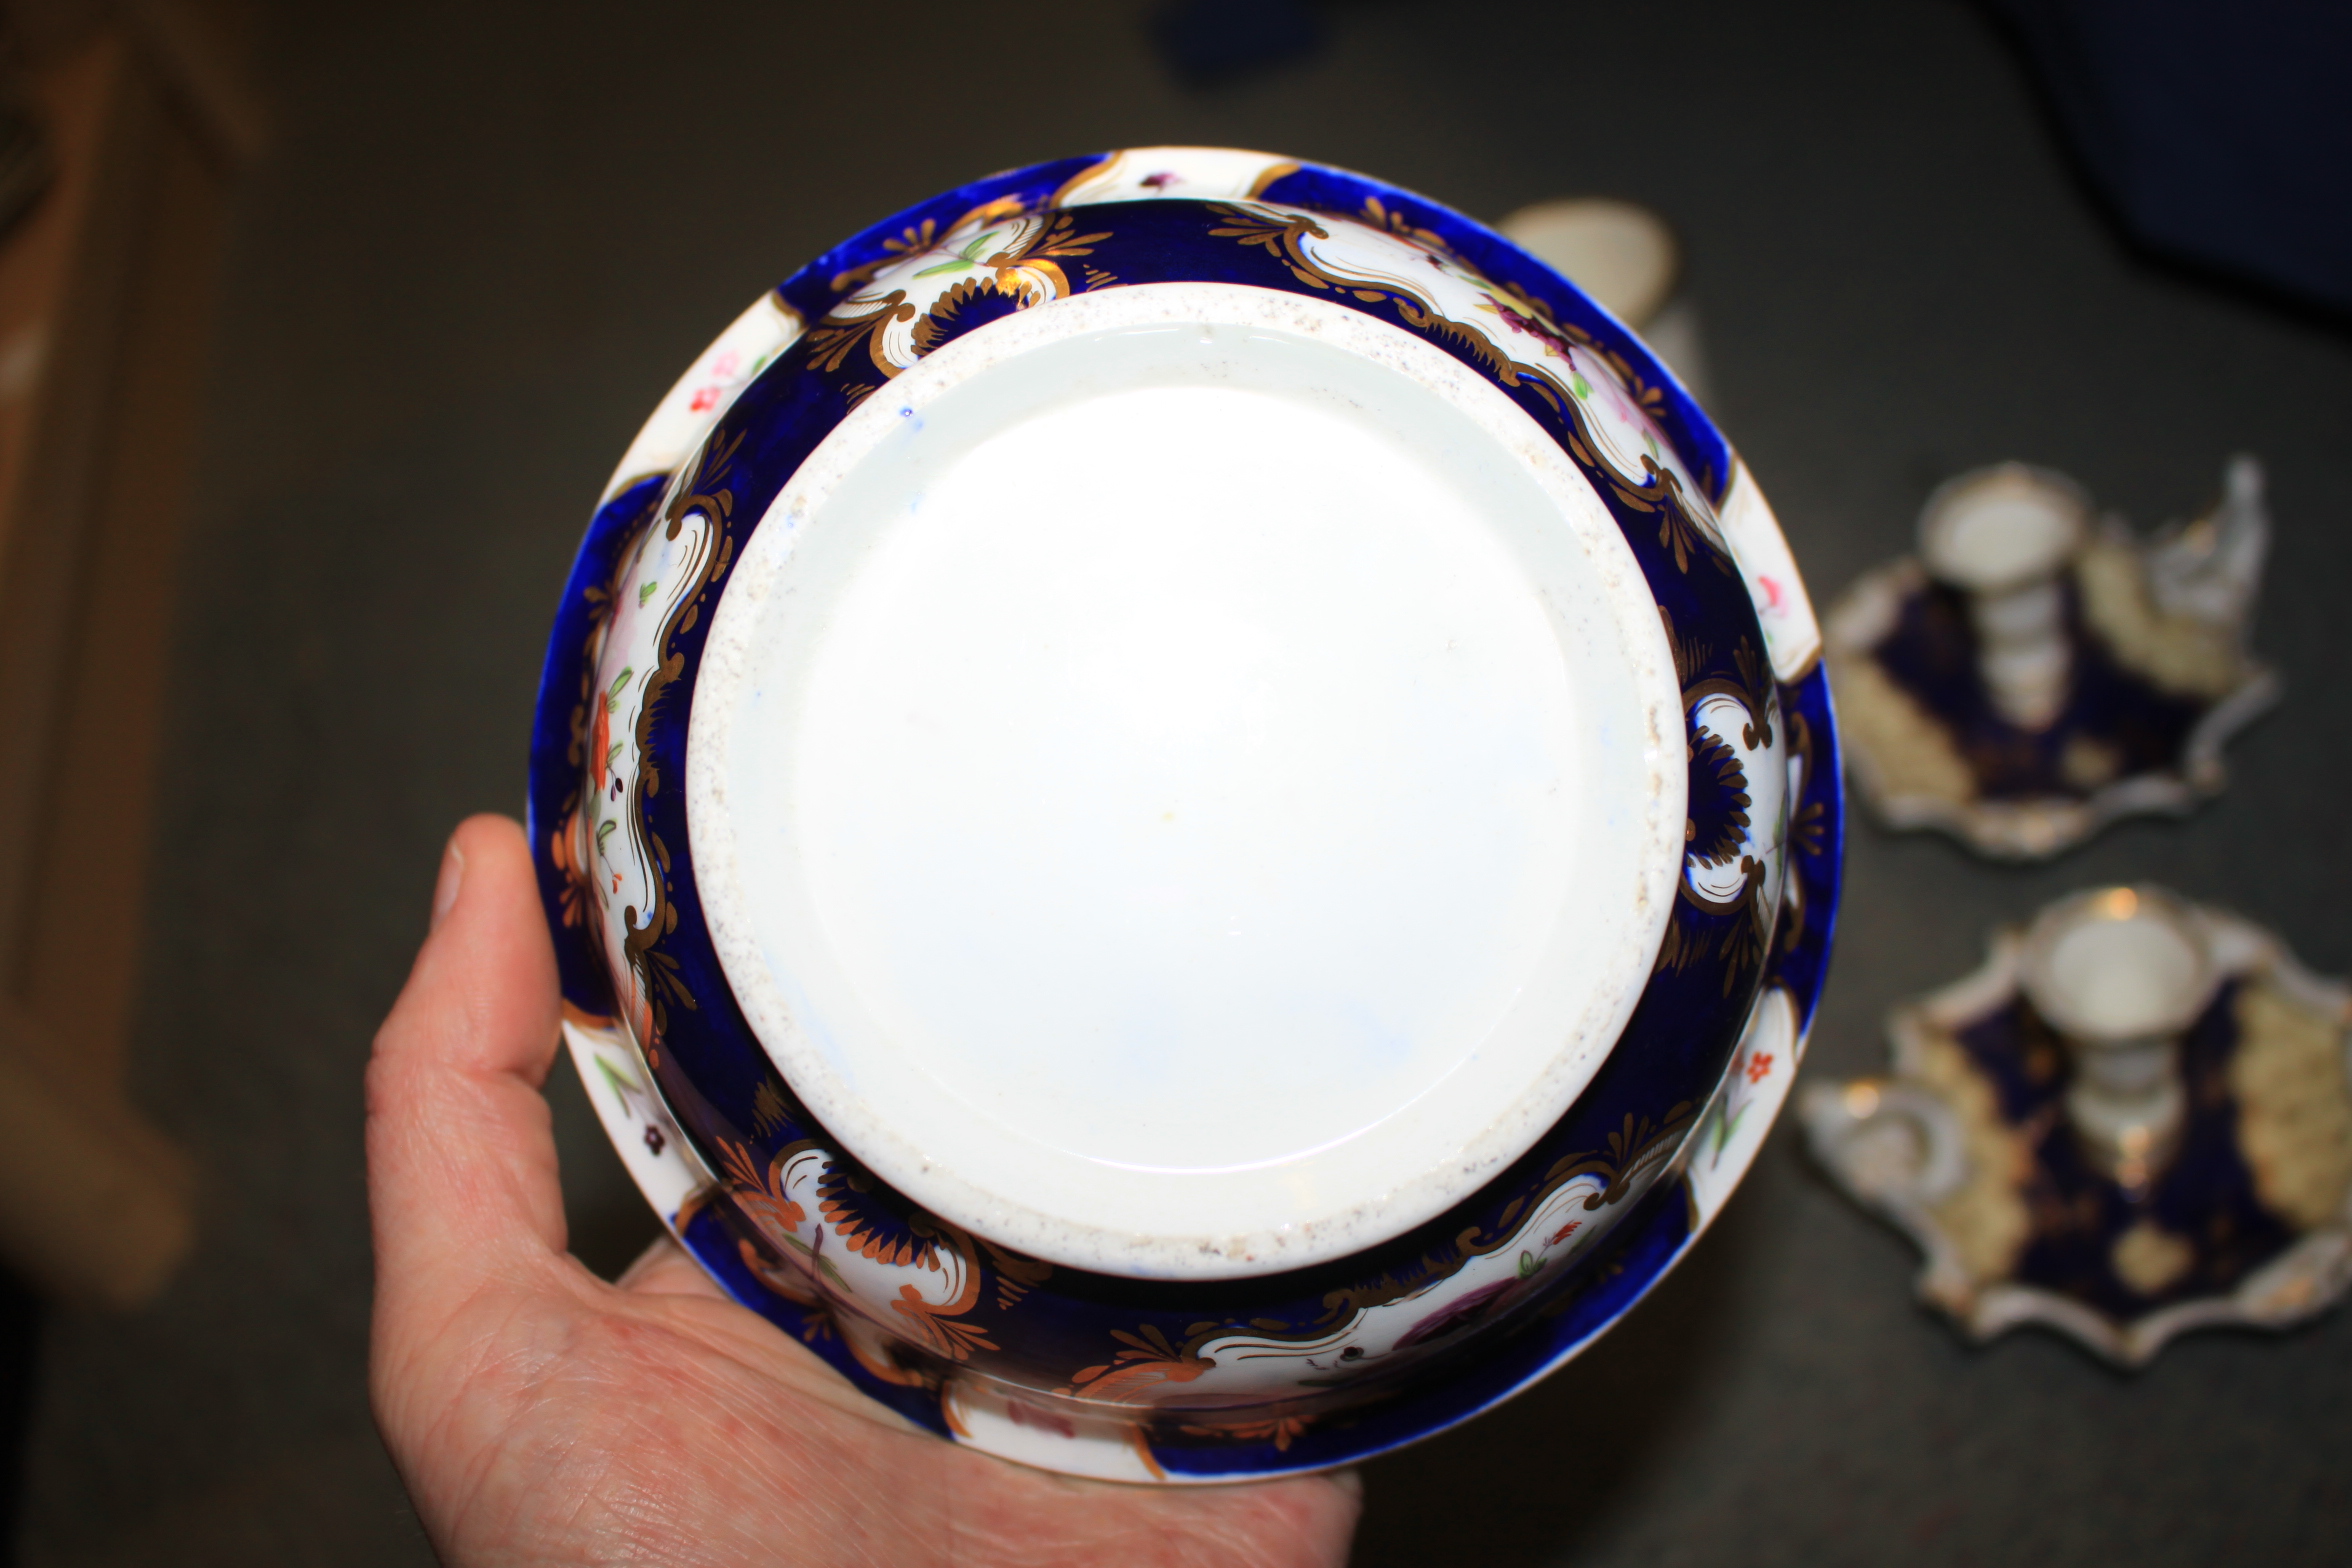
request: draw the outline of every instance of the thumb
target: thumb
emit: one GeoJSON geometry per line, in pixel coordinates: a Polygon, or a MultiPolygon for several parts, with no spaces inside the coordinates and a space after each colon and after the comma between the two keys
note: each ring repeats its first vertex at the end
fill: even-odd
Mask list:
{"type": "Polygon", "coordinates": [[[523,835],[511,819],[480,815],[463,823],[448,843],[436,892],[433,925],[405,987],[377,1037],[366,1080],[369,1188],[376,1254],[378,1332],[398,1334],[412,1317],[473,1288],[486,1273],[513,1270],[562,1255],[566,1236],[549,1109],[539,1091],[557,1046],[560,1005],[554,959],[523,835]]]}

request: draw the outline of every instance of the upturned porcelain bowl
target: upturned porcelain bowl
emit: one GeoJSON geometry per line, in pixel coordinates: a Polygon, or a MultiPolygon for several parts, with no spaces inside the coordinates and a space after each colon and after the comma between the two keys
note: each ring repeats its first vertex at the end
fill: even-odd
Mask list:
{"type": "Polygon", "coordinates": [[[1786,545],[1748,470],[1640,343],[1562,278],[1493,233],[1419,197],[1345,172],[1235,150],[1156,148],[1074,159],[1000,175],[920,204],[819,258],[743,313],[662,403],[606,489],[558,613],[534,733],[530,825],[582,1078],[639,1184],[682,1241],[734,1295],[807,1342],[877,1400],[958,1441],[1066,1472],[1143,1480],[1241,1479],[1349,1462],[1457,1422],[1572,1356],[1651,1286],[1720,1208],[1783,1101],[1819,993],[1835,905],[1843,812],[1818,632],[1786,545]]]}

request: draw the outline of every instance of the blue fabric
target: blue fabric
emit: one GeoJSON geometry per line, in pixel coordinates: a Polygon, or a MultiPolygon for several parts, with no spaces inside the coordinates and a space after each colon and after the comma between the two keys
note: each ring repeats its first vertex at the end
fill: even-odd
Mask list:
{"type": "Polygon", "coordinates": [[[1187,86],[1210,87],[1305,59],[1320,49],[1326,36],[1322,17],[1304,0],[1175,0],[1151,15],[1147,30],[1164,64],[1187,86]]]}
{"type": "Polygon", "coordinates": [[[2339,311],[2352,306],[2352,4],[2323,0],[1988,0],[2025,46],[2082,165],[2134,237],[2155,250],[2257,281],[2339,311]]]}

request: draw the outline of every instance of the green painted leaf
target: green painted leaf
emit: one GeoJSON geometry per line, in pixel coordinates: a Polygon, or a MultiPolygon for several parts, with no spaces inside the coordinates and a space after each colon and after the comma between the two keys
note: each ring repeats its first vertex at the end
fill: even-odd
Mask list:
{"type": "Polygon", "coordinates": [[[617,1066],[602,1054],[592,1052],[592,1057],[608,1087],[622,1103],[625,1114],[635,1115],[635,1099],[642,1091],[642,1085],[624,1069],[617,1066]]]}
{"type": "Polygon", "coordinates": [[[1580,400],[1590,399],[1593,389],[1590,382],[1578,371],[1572,375],[1571,390],[1574,396],[1580,400]]]}
{"type": "Polygon", "coordinates": [[[598,851],[602,852],[606,841],[619,825],[617,819],[607,819],[600,824],[597,831],[596,840],[598,851]]]}
{"type": "Polygon", "coordinates": [[[659,588],[658,580],[650,580],[642,584],[638,592],[638,604],[641,609],[659,588]]]}
{"type": "Polygon", "coordinates": [[[617,710],[622,696],[634,675],[633,667],[625,667],[622,671],[616,676],[608,689],[606,704],[608,712],[617,710]]]}
{"type": "Polygon", "coordinates": [[[922,270],[913,276],[918,279],[956,271],[968,270],[975,264],[967,260],[953,259],[922,270]]]}
{"type": "Polygon", "coordinates": [[[1531,1251],[1522,1251],[1517,1260],[1517,1274],[1522,1280],[1531,1277],[1537,1272],[1536,1260],[1531,1251]]]}

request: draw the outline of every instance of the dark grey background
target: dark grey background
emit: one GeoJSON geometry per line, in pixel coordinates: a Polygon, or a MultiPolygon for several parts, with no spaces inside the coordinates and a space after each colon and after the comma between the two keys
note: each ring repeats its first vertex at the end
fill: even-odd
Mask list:
{"type": "MultiPolygon", "coordinates": [[[[47,1332],[21,1551],[31,1564],[423,1563],[430,1558],[371,1429],[362,1386],[369,1280],[359,1128],[361,1063],[419,936],[440,839],[465,811],[520,808],[525,730],[544,628],[588,506],[638,420],[716,328],[804,257],[911,200],[988,170],[1088,148],[1188,140],[1264,147],[1367,169],[1489,218],[1543,196],[1602,191],[1652,202],[1687,235],[1723,424],[1774,499],[1819,599],[1903,546],[1925,490],[1953,469],[2013,456],[2064,468],[2144,526],[2203,503],[2234,448],[2269,462],[2280,530],[2259,644],[2287,673],[2288,700],[2236,748],[2237,786],[2188,823],[2131,826],[2047,870],[1995,870],[1938,843],[1856,832],[1844,936],[1807,1072],[1820,1079],[1872,1068],[1887,1005],[1974,966],[1985,928],[2092,879],[2153,876],[2276,924],[2316,969],[2352,971],[2345,896],[2352,337],[2135,262],[2085,200],[2000,38],[1958,0],[1342,7],[1318,59],[1206,95],[1176,87],[1148,52],[1139,6],[438,4],[277,8],[264,62],[281,136],[242,194],[182,619],[138,1068],[145,1107],[200,1153],[211,1179],[204,1251],[158,1305],[131,1321],[61,1314],[47,1332]]],[[[1974,1352],[1909,1302],[1910,1252],[1830,1194],[1782,1129],[1716,1235],[1616,1336],[1513,1407],[1371,1469],[1361,1563],[2175,1563],[2340,1561],[2352,1548],[2352,1316],[2279,1338],[2201,1336],[2129,1379],[2031,1332],[1974,1352]]],[[[610,1269],[652,1233],[567,1074],[554,1090],[580,1250],[610,1269]]]]}

